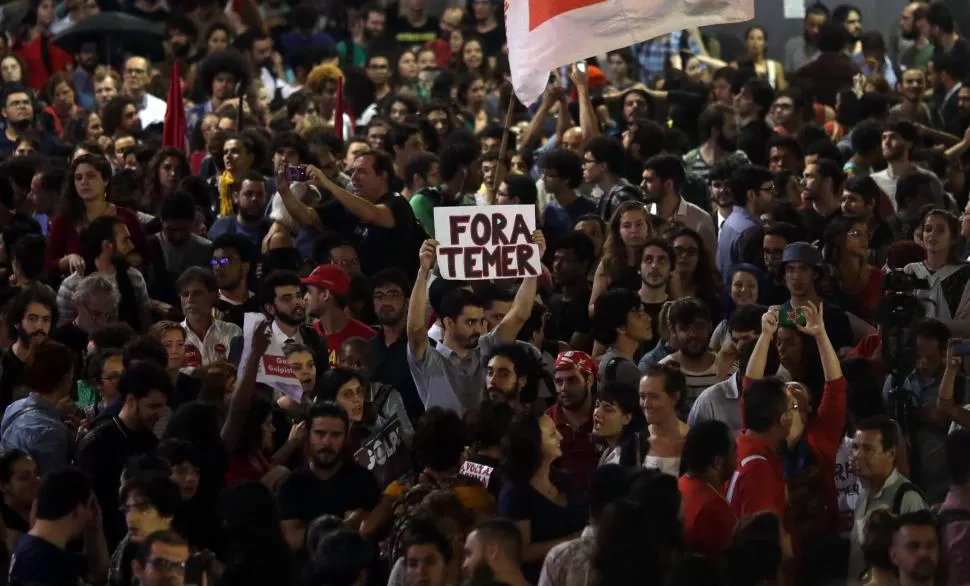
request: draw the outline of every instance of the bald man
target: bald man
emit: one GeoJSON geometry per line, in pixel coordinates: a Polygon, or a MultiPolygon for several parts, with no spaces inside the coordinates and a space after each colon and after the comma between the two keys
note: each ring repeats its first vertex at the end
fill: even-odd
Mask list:
{"type": "Polygon", "coordinates": [[[164,123],[167,106],[166,102],[148,93],[147,88],[152,78],[152,71],[150,62],[143,57],[133,56],[126,60],[124,70],[123,93],[134,100],[138,109],[138,115],[143,129],[151,125],[164,123]]]}

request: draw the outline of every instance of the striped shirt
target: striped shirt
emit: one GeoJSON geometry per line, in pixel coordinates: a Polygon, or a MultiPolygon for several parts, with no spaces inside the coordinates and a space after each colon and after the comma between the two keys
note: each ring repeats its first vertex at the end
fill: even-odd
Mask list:
{"type": "MultiPolygon", "coordinates": [[[[708,388],[720,382],[717,376],[716,369],[716,364],[713,360],[710,366],[706,369],[702,371],[690,371],[681,364],[681,371],[685,377],[687,389],[687,395],[682,402],[678,412],[678,417],[683,421],[687,420],[692,407],[697,398],[708,388]]],[[[659,361],[663,364],[673,362],[679,362],[680,352],[677,352],[659,361]]]]}

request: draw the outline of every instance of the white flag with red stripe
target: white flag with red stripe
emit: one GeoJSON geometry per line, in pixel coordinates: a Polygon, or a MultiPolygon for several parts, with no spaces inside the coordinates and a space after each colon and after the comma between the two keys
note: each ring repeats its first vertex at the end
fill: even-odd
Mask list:
{"type": "Polygon", "coordinates": [[[683,29],[750,20],[754,15],[754,0],[504,0],[510,65],[513,88],[520,101],[527,105],[536,101],[545,89],[549,72],[561,66],[683,29]]]}

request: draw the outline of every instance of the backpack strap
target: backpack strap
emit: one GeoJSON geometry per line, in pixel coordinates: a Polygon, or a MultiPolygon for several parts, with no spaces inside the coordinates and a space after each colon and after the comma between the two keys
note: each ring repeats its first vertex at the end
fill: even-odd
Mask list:
{"type": "Polygon", "coordinates": [[[938,525],[941,529],[952,523],[959,522],[970,522],[970,510],[957,508],[937,511],[938,525]]]}
{"type": "Polygon", "coordinates": [[[754,461],[760,460],[765,462],[768,459],[761,455],[756,454],[750,455],[742,459],[738,467],[732,476],[727,495],[727,501],[733,504],[733,498],[737,483],[740,477],[740,475],[746,465],[754,461]]]}
{"type": "Polygon", "coordinates": [[[922,497],[922,493],[918,487],[913,483],[907,481],[900,485],[895,494],[893,500],[892,511],[895,515],[899,515],[901,512],[901,508],[903,501],[907,493],[915,492],[922,497]]]}
{"type": "Polygon", "coordinates": [[[621,361],[625,359],[619,356],[615,356],[608,361],[605,367],[604,372],[605,376],[604,378],[604,382],[607,382],[616,380],[617,371],[621,362],[621,361]]]}

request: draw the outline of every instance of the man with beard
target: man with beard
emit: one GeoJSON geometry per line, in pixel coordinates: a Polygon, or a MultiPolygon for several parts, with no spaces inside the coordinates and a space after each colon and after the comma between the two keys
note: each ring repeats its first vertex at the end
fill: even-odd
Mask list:
{"type": "Polygon", "coordinates": [[[829,20],[829,9],[821,3],[815,3],[807,9],[803,22],[803,36],[790,38],[785,45],[785,58],[784,67],[786,71],[793,72],[815,59],[819,52],[817,46],[818,37],[820,28],[829,20]]]}
{"type": "Polygon", "coordinates": [[[841,202],[842,184],[845,177],[838,164],[828,159],[819,159],[805,166],[801,181],[802,189],[802,198],[806,206],[800,213],[803,226],[806,228],[808,241],[814,241],[821,239],[826,225],[841,213],[841,202]]]}
{"type": "Polygon", "coordinates": [[[180,276],[176,284],[182,312],[186,316],[181,325],[185,331],[185,356],[183,372],[189,373],[196,368],[229,358],[229,349],[234,340],[241,338],[242,334],[241,328],[235,324],[215,319],[212,310],[217,297],[218,287],[214,276],[208,271],[199,267],[191,267],[180,276]]]}
{"type": "Polygon", "coordinates": [[[931,586],[935,584],[939,559],[939,544],[938,525],[936,517],[928,511],[918,511],[901,515],[897,521],[897,527],[893,534],[892,543],[889,550],[890,559],[899,571],[899,586],[931,586]]]}
{"type": "Polygon", "coordinates": [[[134,457],[154,452],[158,441],[153,429],[164,412],[174,392],[172,380],[163,367],[146,360],[137,360],[125,365],[125,371],[118,383],[119,399],[121,406],[118,415],[105,420],[81,440],[78,446],[76,464],[92,479],[95,493],[103,515],[105,535],[109,548],[113,549],[126,533],[125,519],[119,508],[119,486],[122,472],[127,462],[134,457]]]}
{"type": "Polygon", "coordinates": [[[913,123],[903,120],[897,120],[886,124],[883,129],[882,138],[882,153],[887,163],[886,169],[869,175],[889,198],[896,212],[900,212],[896,196],[898,180],[905,175],[913,172],[931,175],[938,181],[933,173],[923,169],[915,164],[911,159],[912,152],[919,140],[919,133],[917,128],[913,123]]]}
{"type": "Polygon", "coordinates": [[[0,355],[0,408],[4,409],[15,399],[15,391],[23,382],[25,362],[33,345],[47,338],[58,316],[55,300],[48,292],[36,286],[22,290],[8,303],[4,316],[9,338],[15,342],[0,355]]]}
{"type": "Polygon", "coordinates": [[[728,274],[731,267],[741,261],[741,255],[736,244],[744,236],[746,240],[751,240],[748,230],[762,230],[760,216],[774,208],[776,192],[773,176],[766,168],[750,165],[745,165],[734,170],[729,182],[734,201],[731,215],[724,221],[719,234],[716,257],[717,268],[724,274],[728,274]]]}
{"type": "Polygon", "coordinates": [[[188,18],[181,15],[176,15],[170,18],[166,26],[169,44],[171,47],[173,56],[182,62],[183,67],[199,61],[199,51],[197,39],[198,35],[198,27],[188,18]]]}
{"type": "Polygon", "coordinates": [[[645,312],[650,318],[651,341],[659,339],[661,327],[659,315],[663,306],[670,298],[668,291],[671,276],[676,260],[675,254],[670,244],[665,240],[657,238],[651,238],[646,241],[642,250],[640,267],[641,287],[638,293],[645,312]]]}
{"type": "Polygon", "coordinates": [[[350,64],[355,67],[363,69],[367,64],[369,52],[380,41],[384,39],[387,17],[385,10],[377,2],[366,2],[359,10],[358,16],[351,25],[352,39],[338,42],[336,46],[337,52],[340,58],[340,62],[350,64]]]}
{"type": "MultiPolygon", "coordinates": [[[[444,330],[443,340],[432,348],[427,334],[428,278],[436,262],[437,241],[427,240],[422,245],[419,256],[420,268],[410,296],[407,321],[408,343],[408,364],[419,394],[426,408],[437,406],[456,411],[459,415],[478,404],[485,384],[486,358],[497,344],[514,341],[525,323],[531,316],[536,293],[537,280],[534,276],[523,279],[516,294],[510,310],[494,330],[485,332],[484,302],[476,295],[464,289],[451,289],[444,294],[438,311],[444,330]]],[[[541,232],[535,231],[532,240],[538,245],[541,257],[545,250],[545,242],[541,232]]]]}
{"type": "MultiPolygon", "coordinates": [[[[266,276],[261,282],[257,296],[261,309],[272,321],[269,331],[271,335],[270,355],[281,356],[283,347],[292,343],[302,344],[312,351],[318,376],[329,369],[329,355],[325,338],[321,337],[306,321],[305,297],[301,280],[295,272],[283,270],[277,270],[266,276]]],[[[230,356],[236,357],[240,355],[242,348],[242,338],[234,343],[230,356]]]]}
{"type": "Polygon", "coordinates": [[[702,112],[698,121],[698,130],[701,145],[684,155],[684,163],[687,170],[704,179],[709,175],[714,165],[725,160],[735,160],[737,164],[745,164],[749,162],[747,155],[742,151],[737,150],[738,130],[738,113],[733,107],[723,104],[712,104],[702,112]]]}
{"type": "Polygon", "coordinates": [[[306,310],[311,318],[316,318],[312,325],[316,332],[325,338],[329,353],[329,365],[332,367],[337,365],[337,353],[346,339],[357,337],[368,340],[374,337],[376,332],[358,320],[348,317],[346,310],[347,304],[347,297],[350,291],[350,278],[344,270],[336,265],[326,264],[317,266],[307,278],[302,279],[302,284],[307,287],[306,298],[306,310]]]}
{"type": "Polygon", "coordinates": [[[94,75],[98,65],[98,47],[96,42],[87,42],[82,44],[79,51],[75,56],[76,67],[71,75],[77,97],[77,103],[87,111],[97,111],[97,104],[95,98],[94,75]]]}
{"type": "Polygon", "coordinates": [[[514,343],[499,345],[493,350],[487,361],[484,393],[486,398],[495,403],[504,403],[510,405],[516,413],[526,410],[534,399],[540,367],[536,358],[522,345],[514,343]],[[531,391],[523,395],[523,391],[531,391]]]}
{"type": "Polygon", "coordinates": [[[281,68],[274,61],[274,44],[273,37],[268,33],[256,28],[251,28],[234,39],[234,45],[247,55],[251,68],[268,93],[269,100],[281,106],[284,100],[297,91],[288,84],[282,76],[281,68]]]}
{"type": "Polygon", "coordinates": [[[370,376],[372,381],[389,385],[400,392],[409,417],[413,421],[417,421],[424,412],[424,407],[409,369],[407,359],[407,341],[406,320],[411,288],[410,279],[400,268],[389,268],[372,275],[371,282],[373,289],[373,308],[379,325],[375,326],[376,336],[371,340],[370,362],[372,366],[370,376]]]}
{"type": "Polygon", "coordinates": [[[715,353],[708,348],[712,330],[710,310],[695,298],[683,298],[673,302],[668,315],[670,326],[669,336],[678,350],[660,361],[661,364],[678,363],[686,381],[687,395],[681,399],[678,410],[680,420],[686,420],[695,400],[703,391],[719,382],[715,353]]]}
{"type": "Polygon", "coordinates": [[[499,583],[511,586],[525,586],[529,584],[521,570],[523,549],[522,536],[516,524],[508,519],[492,519],[479,524],[467,537],[464,544],[464,558],[462,564],[462,571],[465,579],[477,584],[494,584],[499,583]]]}
{"type": "Polygon", "coordinates": [[[35,113],[32,99],[29,90],[18,83],[4,83],[0,95],[0,105],[6,128],[0,138],[0,154],[7,157],[11,156],[21,138],[32,133],[39,135],[42,153],[49,153],[54,141],[53,137],[43,130],[35,125],[35,113]]]}
{"type": "Polygon", "coordinates": [[[253,170],[247,177],[242,178],[238,192],[231,195],[236,208],[236,215],[220,216],[209,229],[208,234],[209,238],[216,239],[225,234],[240,234],[248,238],[258,251],[263,241],[270,228],[271,222],[265,215],[267,204],[266,178],[253,170]]]}
{"type": "Polygon", "coordinates": [[[211,243],[212,255],[210,263],[218,288],[219,296],[214,305],[217,318],[232,323],[242,328],[244,320],[244,314],[248,312],[259,312],[259,305],[249,286],[249,280],[253,270],[256,257],[256,249],[248,238],[240,234],[229,233],[215,238],[211,243]]]}
{"type": "Polygon", "coordinates": [[[733,163],[729,161],[717,165],[713,168],[708,178],[708,187],[710,192],[711,206],[714,212],[714,220],[717,234],[721,229],[723,224],[733,211],[734,203],[733,193],[730,186],[730,178],[735,168],[733,163]]]}
{"type": "Polygon", "coordinates": [[[561,446],[562,455],[558,462],[561,469],[569,475],[573,486],[586,488],[589,484],[589,479],[598,465],[601,449],[592,441],[593,423],[593,398],[596,392],[596,382],[598,378],[598,366],[595,360],[583,351],[570,350],[558,354],[555,363],[554,382],[557,395],[557,402],[547,409],[545,414],[553,420],[559,433],[562,437],[561,446]]]}
{"type": "Polygon", "coordinates": [[[926,3],[913,1],[907,4],[902,10],[899,22],[899,44],[898,63],[903,72],[911,70],[926,70],[933,56],[934,46],[930,41],[923,28],[926,24],[927,8],[926,3]]]}
{"type": "MultiPolygon", "coordinates": [[[[823,302],[817,291],[817,281],[821,276],[824,266],[820,253],[815,247],[806,242],[794,242],[786,246],[779,268],[791,298],[782,305],[780,311],[785,312],[792,312],[794,308],[805,307],[811,305],[822,308],[823,302]]],[[[837,306],[824,301],[823,319],[825,328],[833,345],[837,351],[852,347],[853,335],[848,318],[844,311],[837,306]]]]}
{"type": "Polygon", "coordinates": [[[779,305],[785,302],[790,296],[784,281],[782,262],[785,249],[792,242],[804,241],[803,230],[798,226],[783,222],[774,222],[765,226],[762,241],[762,263],[766,270],[767,282],[763,283],[765,291],[759,294],[759,299],[769,305],[779,305]]]}
{"type": "Polygon", "coordinates": [[[928,29],[928,36],[934,47],[932,61],[934,65],[944,55],[952,55],[961,63],[967,63],[970,59],[970,41],[956,32],[956,23],[950,8],[942,2],[935,2],[927,6],[926,18],[928,29]]]}
{"type": "Polygon", "coordinates": [[[323,402],[312,407],[306,417],[308,430],[306,442],[307,463],[305,467],[295,471],[281,485],[277,494],[277,500],[284,537],[294,551],[302,550],[305,539],[306,529],[310,522],[322,515],[332,515],[344,520],[354,529],[377,504],[381,496],[381,491],[373,475],[359,465],[345,449],[350,424],[346,410],[333,402],[323,402]]]}
{"type": "MultiPolygon", "coordinates": [[[[647,160],[643,167],[642,182],[646,202],[650,205],[651,213],[669,221],[676,221],[697,232],[701,237],[710,254],[714,254],[716,246],[716,239],[713,221],[709,213],[695,204],[689,202],[680,195],[686,176],[685,163],[674,154],[659,154],[647,160]]],[[[723,157],[721,162],[728,164],[739,164],[748,160],[741,152],[742,157],[737,157],[732,154],[723,157]]],[[[712,170],[708,168],[703,175],[705,180],[712,170]]]]}
{"type": "Polygon", "coordinates": [[[135,102],[142,128],[147,128],[154,124],[159,124],[164,122],[167,105],[165,101],[152,95],[147,92],[148,85],[151,80],[151,63],[143,57],[133,56],[126,59],[123,75],[124,81],[123,85],[125,95],[131,98],[135,102]]]}

